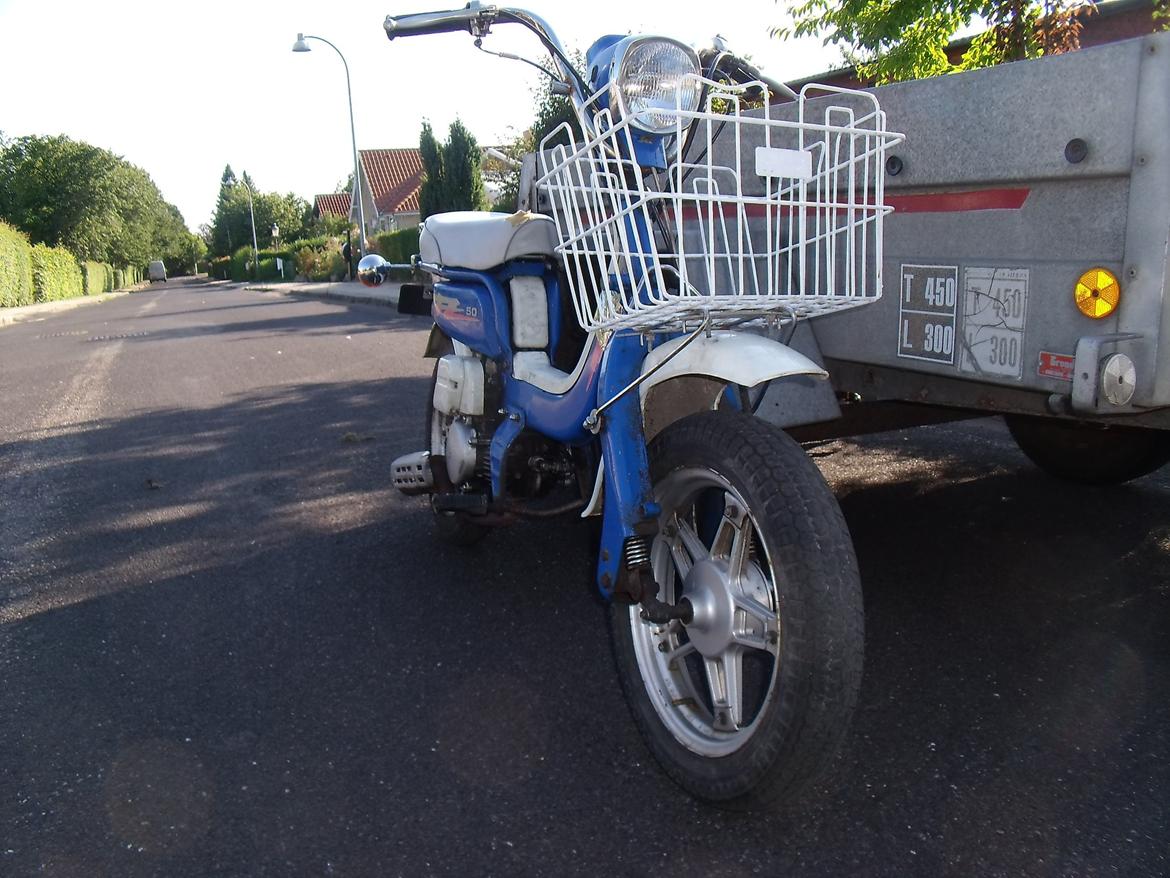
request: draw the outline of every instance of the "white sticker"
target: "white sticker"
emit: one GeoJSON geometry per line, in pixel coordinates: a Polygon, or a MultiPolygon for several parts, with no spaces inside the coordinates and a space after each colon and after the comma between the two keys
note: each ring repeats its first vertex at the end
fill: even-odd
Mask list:
{"type": "Polygon", "coordinates": [[[1023,347],[1027,308],[1029,269],[971,267],[964,270],[963,342],[959,367],[964,372],[1021,379],[1024,359],[1023,347]]]}
{"type": "Polygon", "coordinates": [[[765,147],[757,147],[755,151],[756,173],[762,177],[776,177],[803,180],[811,179],[813,175],[812,153],[808,151],[765,147]]]}

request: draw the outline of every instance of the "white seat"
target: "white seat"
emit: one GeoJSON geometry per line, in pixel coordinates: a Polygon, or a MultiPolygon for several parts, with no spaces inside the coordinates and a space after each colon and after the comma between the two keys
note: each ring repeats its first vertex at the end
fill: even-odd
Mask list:
{"type": "Polygon", "coordinates": [[[554,256],[557,237],[555,224],[550,217],[528,212],[521,212],[509,215],[489,212],[459,211],[430,216],[422,225],[420,236],[420,261],[429,263],[475,270],[488,270],[515,258],[527,256],[554,256]]]}

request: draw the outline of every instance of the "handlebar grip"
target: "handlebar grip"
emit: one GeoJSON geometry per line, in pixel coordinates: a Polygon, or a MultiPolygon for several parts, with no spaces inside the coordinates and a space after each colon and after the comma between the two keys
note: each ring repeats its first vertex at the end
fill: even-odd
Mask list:
{"type": "Polygon", "coordinates": [[[426,35],[449,32],[470,31],[470,25],[486,11],[477,3],[469,3],[467,7],[459,10],[440,11],[409,14],[397,16],[387,16],[384,23],[384,28],[389,39],[404,36],[426,35]]]}

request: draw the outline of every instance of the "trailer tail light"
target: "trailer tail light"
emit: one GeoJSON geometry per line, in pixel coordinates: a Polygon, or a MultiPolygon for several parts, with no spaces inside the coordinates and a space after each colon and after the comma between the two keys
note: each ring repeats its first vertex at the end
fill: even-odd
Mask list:
{"type": "Polygon", "coordinates": [[[1078,280],[1074,292],[1075,304],[1082,314],[1094,319],[1102,319],[1113,313],[1118,304],[1121,292],[1118,279],[1113,273],[1103,268],[1093,268],[1083,273],[1078,280]]]}

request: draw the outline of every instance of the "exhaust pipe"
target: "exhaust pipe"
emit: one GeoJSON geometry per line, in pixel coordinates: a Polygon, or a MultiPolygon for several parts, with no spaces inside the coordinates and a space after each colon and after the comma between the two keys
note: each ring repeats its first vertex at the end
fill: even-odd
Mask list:
{"type": "Polygon", "coordinates": [[[392,462],[392,482],[395,488],[407,495],[416,495],[434,493],[434,481],[430,463],[430,452],[424,451],[410,454],[398,458],[392,462]]]}

